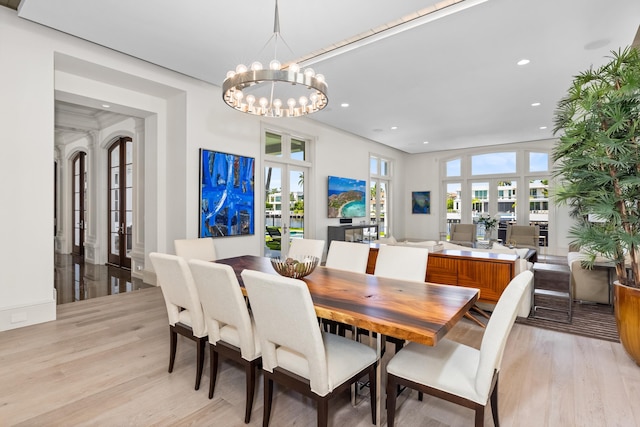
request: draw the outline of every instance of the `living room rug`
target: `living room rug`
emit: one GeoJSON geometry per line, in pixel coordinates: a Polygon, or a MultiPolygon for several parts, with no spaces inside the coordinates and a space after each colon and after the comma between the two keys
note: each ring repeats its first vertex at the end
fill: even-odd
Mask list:
{"type": "MultiPolygon", "coordinates": [[[[526,318],[518,317],[516,323],[562,332],[616,342],[620,342],[614,314],[611,306],[600,304],[582,304],[574,301],[572,308],[572,321],[570,324],[552,320],[539,319],[530,317],[526,318]]],[[[544,313],[545,317],[557,316],[559,319],[563,319],[563,313],[546,311],[544,313]]],[[[550,301],[545,304],[553,305],[554,304],[550,301]]]]}

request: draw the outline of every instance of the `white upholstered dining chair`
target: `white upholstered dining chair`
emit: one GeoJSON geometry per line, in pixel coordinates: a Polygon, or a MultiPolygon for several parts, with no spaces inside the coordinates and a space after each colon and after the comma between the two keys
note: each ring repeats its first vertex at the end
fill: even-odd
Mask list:
{"type": "MultiPolygon", "coordinates": [[[[274,381],[315,400],[317,404],[317,426],[324,427],[328,422],[328,401],[341,393],[363,376],[368,374],[371,390],[376,390],[376,377],[377,355],[372,348],[352,340],[336,335],[322,332],[318,324],[312,299],[307,286],[303,281],[250,270],[243,270],[242,277],[254,315],[262,350],[264,382],[264,413],[263,426],[268,426],[270,418],[274,381]]],[[[375,424],[376,404],[376,394],[371,392],[371,406],[373,423],[375,424]]]]}
{"type": "Polygon", "coordinates": [[[381,245],[378,250],[374,274],[377,276],[403,280],[426,282],[426,277],[428,254],[428,249],[423,247],[405,246],[397,246],[381,245]]]}
{"type": "Polygon", "coordinates": [[[207,331],[203,313],[198,294],[190,269],[184,258],[174,255],[158,253],[150,253],[150,258],[163,294],[167,309],[170,328],[170,359],[168,372],[172,373],[177,349],[177,333],[196,342],[197,346],[197,367],[195,389],[199,389],[203,369],[205,348],[207,340],[207,331]]]}
{"type": "Polygon", "coordinates": [[[434,348],[411,342],[394,356],[387,365],[387,421],[389,427],[393,427],[396,408],[396,386],[405,386],[419,391],[419,398],[425,393],[475,410],[475,427],[484,426],[484,410],[490,399],[495,427],[499,427],[498,410],[498,377],[503,354],[509,334],[512,328],[520,302],[533,277],[531,271],[525,271],[516,276],[509,284],[501,296],[487,324],[479,350],[444,338],[434,348]]]}
{"type": "Polygon", "coordinates": [[[205,261],[213,261],[217,259],[217,256],[213,239],[214,238],[206,237],[205,238],[179,239],[174,240],[174,245],[176,254],[188,261],[192,259],[199,259],[205,261]]]}
{"type": "Polygon", "coordinates": [[[292,239],[288,253],[288,257],[298,260],[300,260],[305,256],[313,256],[317,257],[319,262],[322,260],[325,244],[325,240],[305,239],[292,239]]]}
{"type": "Polygon", "coordinates": [[[333,240],[330,244],[326,261],[325,266],[331,268],[361,273],[366,273],[370,249],[368,244],[341,241],[333,240]]]}
{"type": "MultiPolygon", "coordinates": [[[[428,257],[428,249],[423,247],[407,246],[397,246],[381,245],[378,250],[374,273],[377,276],[401,280],[406,280],[420,282],[426,282],[426,276],[428,257]]],[[[405,341],[394,337],[385,337],[385,340],[394,344],[396,353],[404,346],[405,341]]]]}
{"type": "Polygon", "coordinates": [[[210,356],[210,376],[209,399],[213,397],[218,369],[218,355],[231,360],[241,365],[245,369],[246,388],[245,423],[249,423],[252,410],[255,386],[256,372],[261,362],[260,347],[255,328],[233,268],[227,265],[192,259],[189,263],[195,282],[203,309],[208,332],[210,356]]]}

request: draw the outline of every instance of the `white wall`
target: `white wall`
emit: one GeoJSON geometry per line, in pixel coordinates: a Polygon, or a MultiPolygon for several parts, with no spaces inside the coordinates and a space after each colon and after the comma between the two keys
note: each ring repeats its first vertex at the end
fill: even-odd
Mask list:
{"type": "MultiPolygon", "coordinates": [[[[152,65],[18,18],[15,11],[0,7],[0,61],[3,65],[3,77],[0,82],[0,118],[6,143],[0,166],[1,194],[5,209],[1,210],[3,245],[0,254],[0,331],[55,319],[55,303],[53,283],[53,259],[54,247],[53,224],[54,98],[81,103],[109,102],[115,110],[144,120],[143,144],[144,220],[143,238],[145,255],[139,266],[149,271],[148,253],[155,250],[173,252],[173,239],[180,237],[196,237],[198,226],[198,202],[199,148],[228,152],[256,158],[256,165],[261,165],[261,119],[233,111],[222,102],[220,88],[152,65]]],[[[326,225],[338,223],[326,217],[327,174],[368,179],[368,154],[374,152],[395,160],[400,171],[407,154],[302,118],[294,120],[273,120],[274,125],[317,138],[314,178],[317,197],[313,209],[312,230],[317,238],[326,238],[326,225]]],[[[262,232],[251,236],[216,239],[216,247],[221,257],[261,253],[263,241],[262,232]]],[[[404,197],[395,197],[392,206],[400,213],[405,202],[404,197]]],[[[261,219],[257,218],[255,230],[263,230],[261,219]]],[[[261,180],[261,171],[256,167],[256,177],[261,180]]],[[[395,182],[402,186],[403,180],[399,175],[395,182]]],[[[256,207],[261,206],[262,200],[256,200],[256,207]]]]}

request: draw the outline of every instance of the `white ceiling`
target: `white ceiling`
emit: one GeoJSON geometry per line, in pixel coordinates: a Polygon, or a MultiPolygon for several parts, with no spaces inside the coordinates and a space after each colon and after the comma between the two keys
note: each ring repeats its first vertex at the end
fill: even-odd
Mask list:
{"type": "MultiPolygon", "coordinates": [[[[312,68],[325,75],[329,86],[329,107],[309,118],[363,137],[413,153],[552,138],[554,108],[567,89],[573,75],[604,62],[610,51],[632,44],[640,23],[640,0],[465,0],[444,8],[455,1],[415,0],[325,0],[321,1],[279,0],[281,36],[288,46],[278,43],[278,57],[283,63],[307,57],[365,33],[379,32],[363,46],[337,50],[315,59],[312,68]],[[429,11],[435,5],[442,9],[424,18],[397,25],[404,20],[429,11]],[[523,57],[532,61],[526,66],[515,65],[523,57]],[[394,29],[380,32],[387,24],[394,29]]],[[[176,0],[21,0],[19,16],[204,81],[220,86],[228,70],[257,59],[266,64],[273,56],[274,44],[265,45],[273,33],[274,0],[218,0],[212,1],[176,0]]]]}

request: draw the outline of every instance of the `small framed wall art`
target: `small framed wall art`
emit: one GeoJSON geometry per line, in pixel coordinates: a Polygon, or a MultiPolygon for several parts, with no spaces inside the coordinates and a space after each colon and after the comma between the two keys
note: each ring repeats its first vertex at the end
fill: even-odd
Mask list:
{"type": "Polygon", "coordinates": [[[412,205],[412,214],[430,214],[430,191],[417,191],[412,193],[411,201],[412,205]]]}

